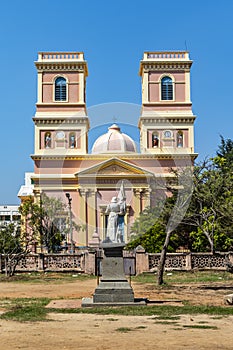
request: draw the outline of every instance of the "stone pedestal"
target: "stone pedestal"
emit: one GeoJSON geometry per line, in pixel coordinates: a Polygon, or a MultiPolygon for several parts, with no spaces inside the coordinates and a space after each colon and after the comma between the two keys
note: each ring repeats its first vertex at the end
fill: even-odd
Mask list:
{"type": "Polygon", "coordinates": [[[96,289],[93,298],[93,303],[124,302],[134,302],[134,294],[132,289],[126,278],[124,273],[123,256],[123,249],[125,245],[124,243],[104,243],[100,245],[103,249],[104,253],[102,264],[102,277],[99,284],[96,289]]]}
{"type": "Polygon", "coordinates": [[[84,298],[82,301],[82,307],[86,307],[93,306],[91,307],[102,306],[127,306],[146,305],[145,301],[141,300],[135,301],[134,296],[133,290],[125,276],[124,272],[123,257],[123,249],[125,245],[124,243],[103,243],[99,246],[103,249],[104,254],[102,264],[102,276],[99,284],[95,290],[93,298],[84,298]]]}

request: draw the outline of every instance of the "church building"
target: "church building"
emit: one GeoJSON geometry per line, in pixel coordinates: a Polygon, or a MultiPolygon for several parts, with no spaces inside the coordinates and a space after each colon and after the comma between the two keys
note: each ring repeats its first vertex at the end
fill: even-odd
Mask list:
{"type": "MultiPolygon", "coordinates": [[[[34,162],[34,172],[30,175],[33,185],[33,194],[38,202],[42,193],[59,198],[67,204],[67,193],[72,200],[72,216],[75,222],[84,228],[79,231],[73,231],[73,239],[76,246],[88,246],[95,232],[103,241],[106,237],[107,216],[106,207],[113,197],[117,197],[123,182],[126,199],[126,212],[122,225],[125,242],[129,241],[131,232],[130,228],[135,219],[148,206],[154,206],[159,198],[165,194],[165,182],[172,176],[170,169],[192,164],[197,155],[194,150],[194,119],[190,94],[190,70],[192,63],[187,52],[175,51],[177,52],[145,52],[140,63],[139,72],[142,88],[141,115],[135,115],[135,120],[140,132],[140,149],[137,149],[135,141],[120,129],[119,125],[113,124],[94,142],[91,152],[88,153],[88,134],[90,123],[86,107],[86,88],[88,73],[88,65],[82,52],[40,52],[35,63],[38,77],[36,112],[33,118],[35,141],[34,154],[31,156],[34,162]]],[[[22,201],[28,196],[21,191],[19,195],[22,201]]]]}

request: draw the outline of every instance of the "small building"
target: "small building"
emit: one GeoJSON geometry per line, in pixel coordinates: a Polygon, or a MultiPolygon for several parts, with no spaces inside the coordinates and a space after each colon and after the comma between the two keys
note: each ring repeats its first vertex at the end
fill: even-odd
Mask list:
{"type": "Polygon", "coordinates": [[[108,216],[105,209],[112,197],[116,196],[123,180],[125,189],[127,210],[122,225],[126,243],[130,237],[130,228],[136,217],[148,206],[154,206],[162,197],[166,196],[165,183],[171,176],[170,169],[191,166],[197,155],[194,149],[194,126],[195,116],[192,111],[192,104],[190,94],[190,70],[192,63],[187,52],[175,51],[171,52],[145,52],[140,63],[139,74],[141,78],[142,94],[141,116],[134,116],[140,132],[140,149],[136,148],[135,141],[120,129],[120,125],[114,124],[94,142],[91,153],[88,153],[88,133],[90,126],[90,121],[86,111],[86,82],[88,75],[88,67],[83,52],[40,52],[35,63],[38,76],[38,90],[35,116],[33,117],[35,133],[35,146],[32,158],[34,162],[34,173],[29,175],[34,187],[22,187],[18,195],[23,200],[33,193],[38,202],[43,191],[49,196],[59,197],[62,201],[67,202],[66,194],[69,193],[72,203],[72,217],[84,229],[73,233],[73,238],[77,246],[88,246],[94,233],[98,233],[100,239],[105,239],[108,216]]]}
{"type": "Polygon", "coordinates": [[[18,209],[20,207],[17,205],[0,205],[0,227],[4,227],[10,224],[11,223],[13,223],[18,226],[20,223],[21,216],[18,209]]]}

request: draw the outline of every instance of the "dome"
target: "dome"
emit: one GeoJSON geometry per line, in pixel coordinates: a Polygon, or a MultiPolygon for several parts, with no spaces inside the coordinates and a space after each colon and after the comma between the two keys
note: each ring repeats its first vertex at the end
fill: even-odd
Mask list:
{"type": "Polygon", "coordinates": [[[114,124],[112,126],[108,128],[108,132],[100,136],[95,142],[92,148],[92,153],[94,154],[105,153],[121,153],[136,152],[136,147],[135,143],[132,138],[125,134],[120,131],[120,127],[118,125],[114,124]]]}

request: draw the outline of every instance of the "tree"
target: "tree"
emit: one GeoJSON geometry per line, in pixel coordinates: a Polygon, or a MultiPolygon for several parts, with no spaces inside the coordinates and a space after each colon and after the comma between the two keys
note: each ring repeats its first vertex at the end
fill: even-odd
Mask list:
{"type": "Polygon", "coordinates": [[[221,134],[220,136],[220,145],[219,145],[216,153],[216,157],[214,159],[215,164],[218,164],[218,168],[222,169],[220,170],[224,170],[227,168],[232,168],[233,164],[233,140],[229,139],[224,139],[224,138],[221,134]]]}
{"type": "Polygon", "coordinates": [[[202,163],[194,168],[193,179],[194,189],[190,205],[182,223],[190,228],[192,227],[191,236],[194,240],[193,245],[194,250],[201,251],[205,251],[209,248],[212,253],[216,250],[226,250],[231,249],[233,242],[233,232],[231,228],[233,223],[232,213],[233,207],[232,174],[232,165],[230,165],[229,158],[227,162],[229,166],[226,166],[226,159],[222,157],[218,156],[202,163]]]}
{"type": "MultiPolygon", "coordinates": [[[[138,246],[140,245],[149,253],[159,253],[162,249],[166,234],[165,230],[166,228],[164,224],[161,219],[157,219],[149,229],[143,234],[134,239],[129,243],[127,245],[127,249],[134,249],[138,246]]],[[[170,242],[169,252],[173,252],[177,249],[180,244],[180,237],[176,234],[174,234],[170,242]]]]}
{"type": "MultiPolygon", "coordinates": [[[[135,249],[138,245],[142,245],[147,252],[152,253],[156,253],[161,252],[164,242],[166,235],[166,227],[174,205],[175,205],[175,195],[172,197],[168,197],[165,201],[161,201],[157,206],[153,207],[148,207],[143,210],[136,219],[131,228],[131,241],[127,245],[127,249],[135,249]]],[[[169,252],[173,252],[180,246],[187,245],[187,238],[183,229],[179,229],[179,234],[177,230],[173,235],[172,235],[168,249],[169,252]]]]}
{"type": "Polygon", "coordinates": [[[172,170],[172,171],[176,177],[177,183],[174,187],[174,180],[171,187],[168,184],[168,190],[171,192],[172,196],[170,203],[165,212],[166,223],[166,235],[165,239],[161,253],[160,258],[157,275],[157,281],[158,285],[163,284],[163,277],[166,259],[166,256],[171,238],[171,236],[180,225],[187,210],[191,199],[193,190],[193,186],[192,167],[188,166],[182,169],[172,170]]]}
{"type": "Polygon", "coordinates": [[[193,189],[192,176],[192,168],[188,165],[183,169],[171,170],[174,176],[167,184],[167,191],[171,194],[164,202],[163,197],[154,208],[146,208],[135,221],[130,230],[134,233],[134,240],[126,247],[132,248],[140,244],[149,252],[161,251],[159,266],[158,267],[158,283],[160,286],[163,282],[163,276],[167,251],[174,251],[181,245],[188,242],[186,233],[183,226],[179,225],[182,221],[191,199],[193,189]]]}
{"type": "Polygon", "coordinates": [[[34,202],[34,197],[30,197],[22,203],[19,208],[19,211],[21,215],[21,235],[23,235],[28,238],[28,240],[34,239],[36,241],[32,243],[34,243],[39,240],[40,240],[42,235],[41,231],[42,215],[43,215],[42,211],[41,206],[34,202]]]}
{"type": "MultiPolygon", "coordinates": [[[[47,252],[52,253],[57,252],[61,245],[61,243],[66,237],[69,231],[70,231],[66,225],[68,220],[68,214],[66,206],[60,198],[50,197],[43,193],[42,192],[39,203],[35,203],[33,198],[30,198],[21,204],[19,210],[24,218],[24,229],[28,235],[32,234],[36,238],[36,242],[38,242],[42,248],[45,247],[47,252]]],[[[72,221],[72,227],[78,231],[83,228],[72,221]]]]}
{"type": "MultiPolygon", "coordinates": [[[[177,181],[167,185],[167,190],[172,194],[171,198],[167,200],[159,219],[165,227],[166,236],[164,242],[161,252],[160,261],[158,269],[158,284],[162,284],[166,255],[173,238],[180,232],[185,232],[190,246],[193,250],[200,251],[205,251],[210,250],[213,254],[215,250],[228,250],[233,248],[233,185],[233,141],[229,139],[226,140],[221,136],[221,143],[215,157],[204,161],[193,167],[192,166],[172,171],[177,181]]],[[[153,229],[148,229],[149,225],[155,225],[155,218],[156,208],[153,213],[147,208],[147,212],[143,213],[132,227],[139,233],[146,229],[145,239],[149,233],[153,235],[153,229]]]]}
{"type": "Polygon", "coordinates": [[[34,236],[41,246],[45,246],[48,252],[55,252],[61,243],[64,238],[65,232],[63,232],[59,224],[59,219],[63,218],[63,222],[67,220],[67,213],[65,205],[61,200],[53,197],[49,197],[45,194],[43,192],[40,199],[40,203],[35,203],[33,198],[30,198],[21,204],[19,210],[22,215],[24,219],[24,229],[27,234],[34,236]]]}
{"type": "Polygon", "coordinates": [[[13,276],[16,268],[19,262],[30,252],[30,247],[29,249],[30,242],[26,236],[21,234],[19,227],[16,229],[13,223],[1,228],[0,231],[0,252],[3,256],[5,268],[5,276],[13,276]]]}
{"type": "Polygon", "coordinates": [[[64,240],[65,232],[62,232],[59,226],[59,218],[63,217],[66,222],[68,216],[65,205],[60,199],[52,197],[48,197],[46,194],[42,194],[41,199],[40,205],[41,215],[41,225],[40,229],[41,243],[47,247],[48,252],[56,252],[58,247],[61,245],[62,240],[64,240]]]}

